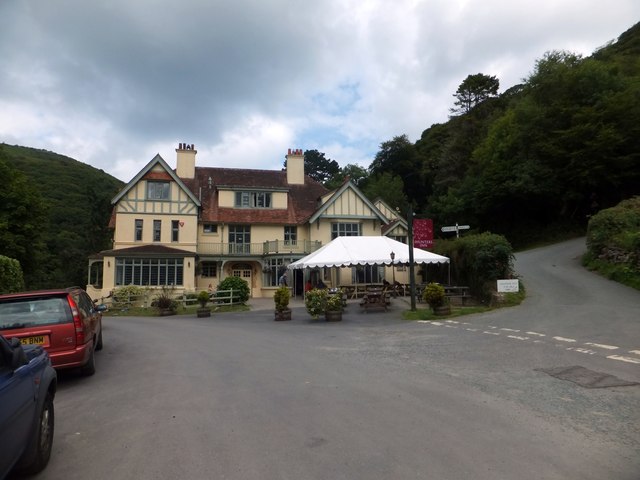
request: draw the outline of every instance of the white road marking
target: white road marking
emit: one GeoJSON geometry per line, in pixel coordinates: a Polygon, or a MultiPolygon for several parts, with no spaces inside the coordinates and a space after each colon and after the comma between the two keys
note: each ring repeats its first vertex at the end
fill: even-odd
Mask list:
{"type": "Polygon", "coordinates": [[[501,328],[499,329],[503,331],[516,332],[520,332],[520,330],[507,328],[501,328]]]}
{"type": "Polygon", "coordinates": [[[611,350],[615,350],[619,348],[620,347],[610,345],[593,343],[588,342],[584,344],[587,345],[594,347],[611,350]]]}
{"type": "Polygon", "coordinates": [[[556,336],[552,338],[558,341],[568,342],[572,343],[577,341],[574,339],[567,338],[556,336]]]}
{"type": "Polygon", "coordinates": [[[493,326],[489,325],[488,327],[492,329],[497,329],[498,327],[497,326],[493,326]]]}
{"type": "Polygon", "coordinates": [[[529,339],[529,337],[524,337],[512,335],[509,335],[506,337],[514,339],[521,340],[525,341],[529,339]]]}
{"type": "Polygon", "coordinates": [[[446,320],[446,323],[459,324],[459,322],[457,321],[450,320],[446,320]]]}
{"type": "Polygon", "coordinates": [[[640,364],[640,359],[633,358],[616,355],[613,355],[605,357],[609,359],[617,360],[629,363],[640,364]]]}
{"type": "Polygon", "coordinates": [[[476,332],[478,331],[478,329],[470,328],[466,328],[467,331],[476,332]]]}
{"type": "Polygon", "coordinates": [[[458,328],[457,326],[453,325],[443,325],[447,328],[458,328]]]}
{"type": "Polygon", "coordinates": [[[640,350],[630,350],[629,353],[633,354],[640,355],[640,350]]]}
{"type": "Polygon", "coordinates": [[[484,334],[497,335],[499,336],[501,334],[498,332],[493,332],[487,331],[483,331],[484,334]]]}
{"type": "Polygon", "coordinates": [[[527,331],[526,334],[536,336],[543,337],[547,336],[545,334],[529,331],[527,331]]]}
{"type": "Polygon", "coordinates": [[[575,348],[574,351],[591,355],[598,353],[595,351],[583,348],[575,348]]]}

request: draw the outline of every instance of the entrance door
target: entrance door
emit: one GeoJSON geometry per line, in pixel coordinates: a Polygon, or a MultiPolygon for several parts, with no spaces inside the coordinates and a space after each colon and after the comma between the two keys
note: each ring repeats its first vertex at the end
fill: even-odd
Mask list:
{"type": "Polygon", "coordinates": [[[238,268],[232,270],[232,276],[241,278],[247,282],[249,289],[249,296],[252,297],[252,270],[249,268],[238,268]]]}

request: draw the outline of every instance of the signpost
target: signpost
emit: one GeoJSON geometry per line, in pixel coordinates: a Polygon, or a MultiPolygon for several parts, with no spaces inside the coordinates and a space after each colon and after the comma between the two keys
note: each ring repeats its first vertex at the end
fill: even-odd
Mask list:
{"type": "Polygon", "coordinates": [[[459,225],[456,222],[455,226],[446,226],[441,228],[442,233],[443,232],[451,232],[455,231],[456,232],[456,236],[458,239],[459,235],[459,231],[468,229],[471,227],[468,225],[459,225]]]}

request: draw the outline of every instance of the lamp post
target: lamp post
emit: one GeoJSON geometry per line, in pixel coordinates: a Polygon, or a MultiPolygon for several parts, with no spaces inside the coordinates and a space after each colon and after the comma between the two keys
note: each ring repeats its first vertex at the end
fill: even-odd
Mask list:
{"type": "Polygon", "coordinates": [[[413,238],[413,210],[411,204],[408,209],[407,221],[408,223],[408,233],[409,255],[409,263],[410,295],[411,295],[410,299],[411,311],[416,311],[415,273],[414,266],[413,238]]]}
{"type": "Polygon", "coordinates": [[[390,253],[390,257],[392,262],[392,271],[393,283],[395,289],[395,269],[394,264],[395,254],[393,251],[390,253]]]}

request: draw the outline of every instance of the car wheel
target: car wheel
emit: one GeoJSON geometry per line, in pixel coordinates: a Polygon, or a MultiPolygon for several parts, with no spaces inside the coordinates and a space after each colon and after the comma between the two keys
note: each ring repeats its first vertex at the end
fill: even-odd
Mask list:
{"type": "Polygon", "coordinates": [[[88,362],[83,366],[81,368],[81,373],[86,376],[90,376],[94,374],[96,370],[95,365],[95,349],[92,349],[91,352],[88,362]]]}
{"type": "Polygon", "coordinates": [[[49,461],[51,453],[54,433],[54,413],[53,398],[51,393],[47,392],[39,417],[39,423],[34,436],[25,454],[15,470],[19,473],[32,475],[39,472],[46,467],[49,461]]]}
{"type": "Polygon", "coordinates": [[[103,346],[103,340],[102,329],[100,329],[100,333],[99,333],[97,342],[96,343],[95,350],[98,351],[102,350],[103,346]]]}

